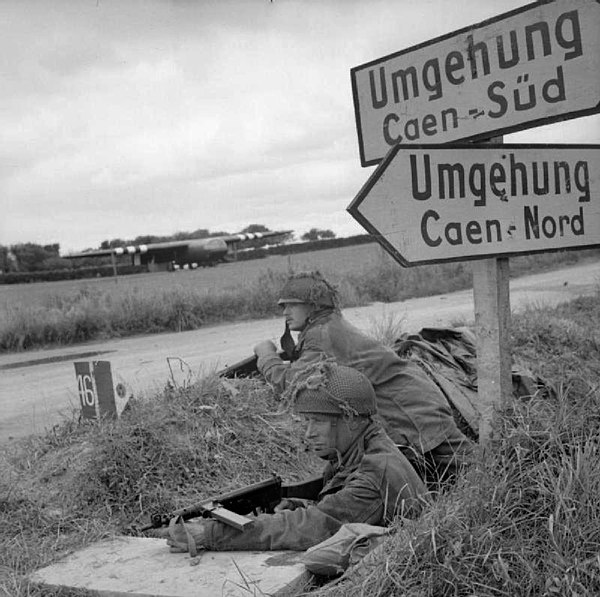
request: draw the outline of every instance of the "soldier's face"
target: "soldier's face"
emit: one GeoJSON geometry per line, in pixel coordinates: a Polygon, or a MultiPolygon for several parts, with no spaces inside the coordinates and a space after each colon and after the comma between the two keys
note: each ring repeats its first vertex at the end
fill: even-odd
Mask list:
{"type": "Polygon", "coordinates": [[[284,318],[290,330],[295,331],[302,331],[306,325],[308,319],[312,313],[313,309],[311,305],[304,303],[284,303],[282,306],[284,318]]]}
{"type": "Polygon", "coordinates": [[[307,422],[305,437],[307,443],[319,458],[327,459],[334,455],[336,451],[343,455],[352,443],[356,434],[349,426],[347,421],[343,417],[331,415],[317,414],[304,415],[307,422]]]}
{"type": "Polygon", "coordinates": [[[337,417],[318,414],[304,415],[307,423],[305,438],[307,444],[315,453],[318,457],[326,459],[335,453],[336,445],[335,441],[337,417]]]}

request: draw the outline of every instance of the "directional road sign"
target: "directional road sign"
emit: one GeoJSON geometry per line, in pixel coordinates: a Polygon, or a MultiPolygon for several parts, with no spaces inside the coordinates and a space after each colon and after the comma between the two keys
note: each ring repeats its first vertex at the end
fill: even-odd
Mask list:
{"type": "Polygon", "coordinates": [[[600,112],[600,5],[597,0],[553,0],[534,3],[474,25],[350,69],[361,162],[364,167],[380,162],[396,143],[445,143],[451,141],[485,139],[527,128],[600,112]]]}
{"type": "Polygon", "coordinates": [[[347,209],[352,215],[402,265],[411,265],[564,249],[600,246],[600,145],[529,145],[517,144],[495,145],[399,145],[394,146],[347,209]]]}

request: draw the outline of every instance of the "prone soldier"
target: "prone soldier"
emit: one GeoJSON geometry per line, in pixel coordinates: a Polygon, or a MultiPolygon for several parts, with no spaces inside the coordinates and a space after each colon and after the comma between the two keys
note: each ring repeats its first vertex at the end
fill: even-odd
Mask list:
{"type": "Polygon", "coordinates": [[[167,541],[172,551],[188,551],[193,554],[199,548],[210,550],[305,550],[331,537],[347,523],[365,523],[371,525],[386,526],[398,515],[413,517],[419,514],[427,495],[427,489],[411,465],[373,418],[376,411],[376,401],[373,387],[365,376],[352,368],[337,365],[329,360],[310,365],[295,382],[289,394],[293,410],[307,420],[306,439],[318,456],[327,462],[323,475],[322,488],[309,500],[288,499],[281,502],[273,514],[258,514],[242,531],[216,520],[171,521],[167,541]]]}

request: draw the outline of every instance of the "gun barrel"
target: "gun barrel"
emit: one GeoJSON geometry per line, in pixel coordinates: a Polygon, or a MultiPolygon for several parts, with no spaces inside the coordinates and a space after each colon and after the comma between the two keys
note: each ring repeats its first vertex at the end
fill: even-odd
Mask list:
{"type": "MultiPolygon", "coordinates": [[[[242,378],[253,377],[258,373],[257,364],[257,359],[256,355],[252,355],[233,364],[224,368],[217,372],[217,376],[231,379],[236,378],[242,378]]],[[[290,360],[284,351],[279,351],[277,354],[285,361],[289,361],[290,360]]]]}

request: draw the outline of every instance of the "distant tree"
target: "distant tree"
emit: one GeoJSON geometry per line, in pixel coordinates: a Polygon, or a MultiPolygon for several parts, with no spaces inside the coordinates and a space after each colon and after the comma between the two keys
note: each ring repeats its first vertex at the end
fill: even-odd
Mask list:
{"type": "Polygon", "coordinates": [[[49,255],[59,256],[60,248],[60,247],[59,243],[52,243],[54,244],[43,245],[43,250],[49,255]]]}
{"type": "Polygon", "coordinates": [[[0,244],[0,272],[9,272],[9,263],[8,254],[9,248],[0,244]]]}
{"type": "Polygon", "coordinates": [[[313,241],[332,238],[336,237],[335,233],[329,229],[325,230],[318,229],[316,228],[312,228],[301,236],[301,240],[308,241],[313,241]]]}
{"type": "Polygon", "coordinates": [[[209,230],[207,229],[202,228],[196,230],[191,233],[191,237],[194,238],[207,238],[210,234],[209,230]]]}
{"type": "Polygon", "coordinates": [[[9,246],[6,256],[8,267],[8,271],[16,272],[20,271],[18,262],[17,258],[15,254],[9,246]]]}
{"type": "Polygon", "coordinates": [[[188,232],[178,231],[172,236],[172,240],[178,240],[176,241],[186,240],[190,239],[190,233],[188,232]]]}
{"type": "Polygon", "coordinates": [[[136,237],[132,242],[132,244],[137,245],[145,245],[153,243],[160,242],[160,237],[153,235],[143,235],[136,237]]]}
{"type": "Polygon", "coordinates": [[[62,258],[57,255],[56,256],[52,256],[44,260],[43,265],[43,270],[54,270],[69,269],[73,267],[73,264],[70,260],[62,258]]]}
{"type": "Polygon", "coordinates": [[[66,268],[70,266],[68,261],[60,258],[60,247],[58,243],[43,246],[33,243],[23,243],[12,246],[6,253],[9,269],[13,269],[17,267],[19,271],[30,272],[66,268]]]}
{"type": "Polygon", "coordinates": [[[42,264],[48,255],[44,250],[42,246],[32,243],[23,243],[12,246],[12,251],[16,257],[20,270],[23,271],[29,272],[43,269],[42,264]]]}
{"type": "Polygon", "coordinates": [[[266,226],[259,224],[252,224],[239,231],[242,233],[257,233],[268,232],[269,230],[266,226]]]}

